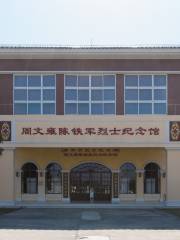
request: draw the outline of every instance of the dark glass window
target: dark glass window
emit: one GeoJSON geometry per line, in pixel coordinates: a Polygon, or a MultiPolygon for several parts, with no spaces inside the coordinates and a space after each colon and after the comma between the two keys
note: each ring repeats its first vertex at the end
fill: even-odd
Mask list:
{"type": "Polygon", "coordinates": [[[126,114],[138,114],[138,103],[127,103],[125,104],[126,114]]]}
{"type": "Polygon", "coordinates": [[[75,75],[66,75],[65,82],[65,86],[70,87],[76,87],[77,85],[77,76],[75,75]]]}
{"type": "Polygon", "coordinates": [[[31,87],[40,87],[41,85],[41,76],[37,75],[37,76],[30,75],[29,77],[28,75],[28,86],[31,87]]]}
{"type": "Polygon", "coordinates": [[[27,101],[27,89],[15,89],[14,92],[14,100],[17,101],[27,101]]]}
{"type": "Polygon", "coordinates": [[[135,194],[136,192],[136,169],[134,165],[130,163],[124,163],[120,169],[120,193],[123,194],[135,194]]]}
{"type": "Polygon", "coordinates": [[[115,114],[115,88],[116,90],[115,83],[115,76],[113,75],[70,75],[65,75],[65,114],[87,114],[85,115],[92,114],[115,114]],[[77,84],[74,84],[76,80],[77,84]]]}
{"type": "Polygon", "coordinates": [[[154,100],[166,100],[166,89],[155,89],[154,92],[154,100]]]}
{"type": "Polygon", "coordinates": [[[154,113],[157,114],[166,114],[167,113],[166,104],[164,103],[155,103],[154,106],[154,113]]]}
{"type": "Polygon", "coordinates": [[[149,194],[156,194],[160,193],[160,167],[155,163],[150,163],[146,165],[144,171],[145,169],[144,176],[144,193],[149,194]]]}
{"type": "Polygon", "coordinates": [[[34,90],[33,88],[33,90],[29,90],[28,93],[28,100],[31,101],[40,101],[41,99],[41,90],[40,89],[36,90],[38,89],[34,90]]]}
{"type": "Polygon", "coordinates": [[[77,90],[75,89],[67,89],[65,93],[65,96],[66,100],[77,100],[77,90]]]}
{"type": "Polygon", "coordinates": [[[78,114],[84,114],[88,115],[89,113],[89,104],[87,103],[78,103],[78,114]]]}
{"type": "Polygon", "coordinates": [[[157,86],[164,86],[165,88],[166,84],[166,76],[164,75],[155,75],[154,78],[154,85],[157,86]]]}
{"type": "Polygon", "coordinates": [[[27,104],[25,103],[15,103],[14,106],[14,113],[17,114],[27,114],[27,104]]]}
{"type": "Polygon", "coordinates": [[[89,101],[89,90],[78,90],[78,100],[81,101],[89,101]]]}
{"type": "Polygon", "coordinates": [[[104,100],[107,101],[113,101],[115,98],[115,90],[113,89],[105,89],[104,92],[104,100]]]}
{"type": "Polygon", "coordinates": [[[139,106],[139,114],[152,114],[152,103],[140,103],[139,106]]]}
{"type": "Polygon", "coordinates": [[[91,86],[94,87],[102,87],[103,85],[103,77],[101,76],[92,76],[91,79],[91,86]]]}
{"type": "Polygon", "coordinates": [[[14,77],[14,114],[55,114],[56,95],[55,92],[56,92],[55,87],[55,76],[53,75],[43,75],[39,74],[41,75],[27,75],[21,76],[23,75],[18,75],[14,77]],[[50,106],[52,107],[50,110],[50,106]]]}
{"type": "Polygon", "coordinates": [[[77,103],[66,103],[65,106],[65,114],[77,114],[77,103]]]}
{"type": "Polygon", "coordinates": [[[127,75],[126,78],[126,86],[129,87],[138,87],[138,76],[136,75],[127,75]]]}
{"type": "Polygon", "coordinates": [[[61,168],[58,164],[54,163],[50,164],[49,164],[46,169],[46,194],[58,194],[62,193],[62,181],[61,168]]]}
{"type": "Polygon", "coordinates": [[[41,114],[41,104],[39,103],[29,103],[28,106],[28,114],[41,114]]]}
{"type": "Polygon", "coordinates": [[[139,92],[139,100],[152,100],[152,89],[140,89],[139,92]]]}
{"type": "Polygon", "coordinates": [[[44,89],[43,92],[43,100],[48,101],[54,101],[55,99],[55,90],[53,89],[44,89]]]}
{"type": "Polygon", "coordinates": [[[138,89],[126,89],[125,94],[125,100],[138,100],[138,89]]]}
{"type": "Polygon", "coordinates": [[[81,87],[89,87],[89,76],[78,76],[78,86],[81,87]]]}
{"type": "Polygon", "coordinates": [[[167,96],[166,76],[164,75],[126,75],[125,78],[125,114],[166,114],[167,98],[166,94],[167,96]]]}
{"type": "Polygon", "coordinates": [[[140,75],[139,78],[139,86],[145,87],[146,86],[152,86],[152,75],[140,75]]]}
{"type": "Polygon", "coordinates": [[[92,103],[91,106],[91,113],[94,114],[103,114],[103,104],[101,103],[92,103]]]}
{"type": "Polygon", "coordinates": [[[112,103],[104,103],[104,114],[115,114],[115,105],[112,103]]]}
{"type": "Polygon", "coordinates": [[[92,90],[91,93],[91,100],[94,101],[102,101],[103,99],[103,90],[101,89],[97,89],[99,90],[92,90]]]}
{"type": "Polygon", "coordinates": [[[55,87],[55,76],[53,75],[44,75],[43,78],[43,86],[46,87],[55,87]]]}
{"type": "Polygon", "coordinates": [[[38,170],[34,163],[26,163],[22,168],[21,182],[22,184],[22,193],[25,194],[37,194],[38,192],[38,170]]]}
{"type": "Polygon", "coordinates": [[[115,79],[114,75],[104,75],[104,86],[107,87],[111,87],[115,86],[115,79]]]}
{"type": "Polygon", "coordinates": [[[55,103],[44,103],[43,106],[43,114],[54,114],[55,110],[55,103]]]}
{"type": "Polygon", "coordinates": [[[21,76],[15,76],[14,80],[15,78],[15,84],[14,82],[15,87],[26,87],[27,85],[27,76],[23,76],[19,75],[21,76]]]}

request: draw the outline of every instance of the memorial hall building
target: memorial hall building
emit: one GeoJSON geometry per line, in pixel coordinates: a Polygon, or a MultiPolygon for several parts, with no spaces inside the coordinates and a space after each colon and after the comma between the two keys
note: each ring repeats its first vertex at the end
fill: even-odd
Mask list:
{"type": "Polygon", "coordinates": [[[0,46],[0,159],[0,206],[52,206],[76,204],[97,204],[97,203],[127,206],[180,206],[180,47],[176,46],[142,47],[94,47],[0,46]]]}

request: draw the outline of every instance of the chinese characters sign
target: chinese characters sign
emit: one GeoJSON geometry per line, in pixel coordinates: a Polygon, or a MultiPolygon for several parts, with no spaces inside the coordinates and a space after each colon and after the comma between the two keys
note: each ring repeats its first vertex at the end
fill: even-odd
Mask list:
{"type": "Polygon", "coordinates": [[[120,151],[120,149],[116,148],[64,148],[61,150],[64,156],[73,157],[88,156],[92,157],[97,157],[104,156],[102,157],[109,156],[107,157],[114,156],[118,156],[118,154],[120,151]]]}
{"type": "Polygon", "coordinates": [[[82,118],[72,118],[64,116],[60,116],[62,117],[49,120],[50,119],[45,120],[44,118],[37,122],[35,119],[26,121],[17,121],[16,126],[16,132],[15,136],[17,144],[29,145],[56,147],[102,147],[118,147],[120,146],[127,147],[140,144],[151,146],[155,144],[161,144],[164,140],[167,135],[165,131],[165,124],[158,121],[152,121],[148,120],[144,121],[133,120],[129,121],[122,120],[116,117],[112,118],[106,118],[102,119],[98,118],[86,118],[82,120],[82,118]]]}
{"type": "Polygon", "coordinates": [[[49,136],[70,136],[68,135],[79,136],[85,135],[88,136],[101,136],[99,135],[108,136],[136,136],[155,136],[160,135],[160,129],[157,127],[153,127],[145,128],[141,126],[135,128],[127,127],[122,128],[112,127],[96,127],[98,128],[92,127],[81,128],[79,127],[72,128],[64,126],[62,127],[45,127],[47,128],[39,127],[22,127],[21,131],[21,135],[25,135],[36,136],[38,135],[43,136],[51,135],[49,136]]]}

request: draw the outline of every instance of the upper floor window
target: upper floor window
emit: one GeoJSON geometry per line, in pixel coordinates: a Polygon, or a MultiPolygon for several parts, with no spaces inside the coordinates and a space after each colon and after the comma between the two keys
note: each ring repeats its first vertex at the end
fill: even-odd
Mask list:
{"type": "Polygon", "coordinates": [[[14,78],[14,114],[55,114],[56,96],[56,91],[55,76],[53,75],[40,75],[36,74],[38,75],[15,75],[14,78]]]}
{"type": "Polygon", "coordinates": [[[65,78],[65,114],[115,114],[115,88],[116,90],[115,83],[115,75],[66,75],[65,78]]]}
{"type": "Polygon", "coordinates": [[[166,114],[167,112],[167,84],[166,75],[126,75],[125,78],[125,114],[166,114]]]}

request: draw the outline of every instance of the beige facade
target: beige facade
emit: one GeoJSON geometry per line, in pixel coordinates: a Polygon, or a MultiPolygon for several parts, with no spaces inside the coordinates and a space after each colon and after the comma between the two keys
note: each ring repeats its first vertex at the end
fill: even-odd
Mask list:
{"type": "MultiPolygon", "coordinates": [[[[180,205],[179,177],[180,157],[180,151],[177,142],[170,142],[169,137],[169,121],[179,120],[176,117],[169,116],[159,117],[152,116],[140,117],[122,117],[118,116],[112,117],[105,117],[77,116],[78,117],[65,116],[41,117],[28,116],[28,119],[20,116],[3,116],[2,120],[7,121],[11,121],[12,129],[12,141],[1,144],[4,150],[0,158],[0,174],[1,178],[0,185],[0,205],[19,205],[29,203],[37,204],[44,203],[59,203],[70,202],[70,174],[72,169],[77,166],[84,163],[97,163],[106,166],[112,173],[112,202],[120,203],[134,203],[138,202],[150,204],[153,202],[170,206],[176,206],[180,205]],[[63,188],[61,194],[46,194],[45,187],[46,167],[51,163],[58,163],[62,170],[62,174],[68,174],[68,179],[66,183],[68,187],[66,195],[63,188]],[[26,194],[22,193],[22,187],[21,178],[23,165],[30,162],[34,163],[38,169],[38,194],[26,194]],[[120,168],[125,163],[132,163],[136,169],[136,194],[121,194],[119,190],[120,176],[120,168]],[[160,169],[160,192],[157,194],[150,194],[144,193],[144,172],[145,166],[149,163],[157,163],[160,169]],[[117,174],[117,182],[118,196],[114,196],[114,174],[117,174]],[[74,128],[80,128],[84,131],[82,135],[74,135],[71,130],[74,128]],[[96,134],[85,134],[86,128],[92,128],[97,129],[96,134]],[[98,134],[99,128],[105,128],[109,131],[107,135],[102,135],[98,134]],[[66,128],[70,133],[63,135],[59,128],[66,128]],[[47,132],[47,128],[55,128],[56,134],[47,132]],[[38,126],[44,135],[33,132],[38,126]],[[122,130],[118,134],[114,134],[114,128],[122,130]],[[157,133],[148,131],[151,129],[159,129],[157,133]],[[142,135],[142,131],[135,131],[141,127],[144,131],[142,135]],[[132,131],[127,133],[127,127],[132,131]],[[27,129],[31,129],[30,133],[27,129]],[[114,155],[114,148],[116,151],[114,155]]],[[[65,187],[64,183],[65,179],[62,175],[62,188],[65,187]]]]}
{"type": "Polygon", "coordinates": [[[180,206],[179,172],[180,162],[180,97],[179,93],[180,85],[180,47],[174,47],[110,47],[78,47],[16,47],[0,47],[0,149],[4,149],[0,157],[0,206],[15,205],[39,205],[62,204],[81,201],[90,203],[99,202],[122,204],[169,206],[180,206]]]}

